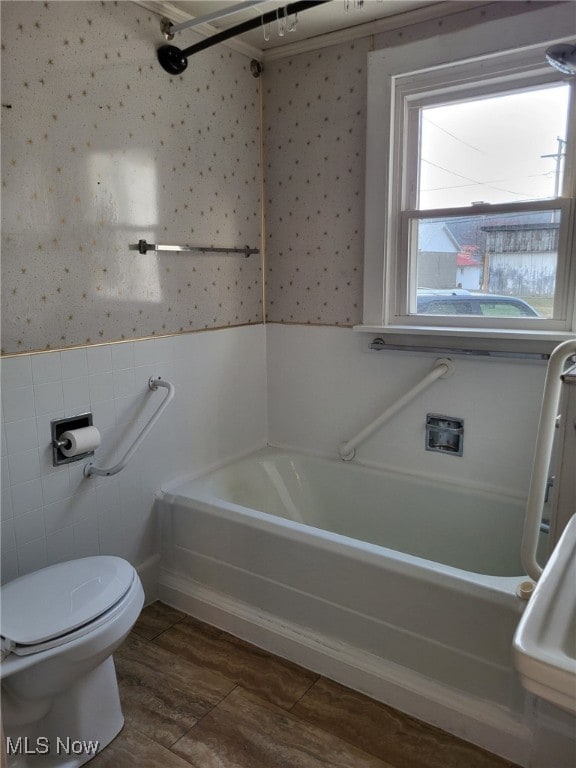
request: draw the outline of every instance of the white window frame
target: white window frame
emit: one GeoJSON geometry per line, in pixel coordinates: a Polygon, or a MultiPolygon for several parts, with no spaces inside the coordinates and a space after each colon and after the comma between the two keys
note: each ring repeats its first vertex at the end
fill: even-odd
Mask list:
{"type": "MultiPolygon", "coordinates": [[[[573,335],[576,329],[576,285],[575,206],[576,141],[573,130],[566,151],[565,173],[560,197],[553,200],[434,210],[414,210],[414,188],[406,180],[415,179],[417,171],[412,165],[418,158],[406,156],[406,133],[415,127],[411,117],[429,95],[435,100],[449,92],[448,100],[469,97],[471,93],[484,95],[499,87],[520,88],[563,82],[572,84],[570,113],[573,121],[576,116],[576,78],[566,78],[545,63],[544,52],[549,45],[566,40],[555,38],[508,52],[483,54],[470,58],[453,56],[451,63],[426,65],[426,51],[418,51],[416,67],[407,72],[405,63],[416,50],[413,44],[396,55],[380,50],[369,55],[364,307],[363,325],[359,329],[398,335],[427,337],[429,345],[436,342],[434,336],[501,340],[503,349],[513,349],[515,343],[523,340],[560,341],[573,335]],[[559,241],[554,318],[488,318],[453,316],[432,317],[408,313],[410,293],[415,293],[414,278],[407,262],[408,222],[420,219],[475,213],[544,210],[549,207],[562,209],[562,224],[559,241]]],[[[458,47],[465,51],[465,37],[461,32],[458,47]]]]}

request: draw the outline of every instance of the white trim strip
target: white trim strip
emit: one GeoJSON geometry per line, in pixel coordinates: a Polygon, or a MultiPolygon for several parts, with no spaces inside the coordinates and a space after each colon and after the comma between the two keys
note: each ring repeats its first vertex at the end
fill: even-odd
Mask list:
{"type": "MultiPolygon", "coordinates": [[[[189,14],[184,12],[172,4],[163,2],[158,2],[158,0],[131,0],[136,4],[156,14],[161,17],[165,17],[176,23],[183,23],[195,18],[189,14]]],[[[262,51],[248,44],[237,39],[231,39],[221,43],[221,44],[241,54],[260,61],[262,58],[262,51]]],[[[194,32],[204,38],[209,37],[219,31],[210,24],[202,24],[201,26],[195,27],[194,32]]],[[[159,43],[161,34],[159,30],[159,43]]]]}
{"type": "Polygon", "coordinates": [[[190,29],[203,24],[207,24],[213,21],[230,16],[259,4],[266,2],[268,0],[246,0],[237,5],[222,9],[202,17],[192,17],[187,21],[174,25],[170,32],[175,33],[186,29],[190,29]]]}

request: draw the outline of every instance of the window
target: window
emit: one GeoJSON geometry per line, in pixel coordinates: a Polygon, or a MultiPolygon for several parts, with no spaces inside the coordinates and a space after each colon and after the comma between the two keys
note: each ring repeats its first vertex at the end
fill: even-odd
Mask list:
{"type": "MultiPolygon", "coordinates": [[[[377,122],[373,111],[368,130],[367,237],[366,325],[380,324],[392,330],[484,331],[486,335],[509,334],[557,334],[558,339],[574,329],[576,258],[574,243],[574,188],[576,116],[574,112],[574,79],[563,76],[545,63],[543,46],[392,75],[379,84],[381,107],[377,122]],[[389,139],[391,148],[386,168],[373,162],[378,129],[384,140],[389,139]],[[373,285],[375,246],[383,250],[382,289],[379,299],[373,285]],[[382,132],[382,117],[391,125],[382,132]]],[[[378,73],[373,67],[369,89],[378,80],[378,73]]]]}

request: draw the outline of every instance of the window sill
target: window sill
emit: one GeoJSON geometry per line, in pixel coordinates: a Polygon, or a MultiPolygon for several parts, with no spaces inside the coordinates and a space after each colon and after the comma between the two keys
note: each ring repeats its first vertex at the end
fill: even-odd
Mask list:
{"type": "Polygon", "coordinates": [[[553,331],[532,331],[508,329],[483,329],[464,327],[450,327],[394,325],[395,326],[359,325],[354,327],[355,331],[379,336],[396,348],[401,347],[437,348],[441,347],[447,351],[452,350],[490,352],[509,354],[549,355],[558,344],[574,337],[574,333],[553,331]]]}

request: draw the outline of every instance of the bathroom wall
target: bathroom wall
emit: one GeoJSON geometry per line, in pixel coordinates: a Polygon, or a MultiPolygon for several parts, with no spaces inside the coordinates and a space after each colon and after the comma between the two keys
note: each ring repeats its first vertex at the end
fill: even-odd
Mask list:
{"type": "MultiPolygon", "coordinates": [[[[256,258],[141,255],[127,248],[138,240],[259,245],[259,83],[248,73],[248,59],[221,46],[202,53],[182,77],[171,78],[157,66],[158,18],[132,3],[42,3],[2,2],[3,161],[2,340],[4,353],[25,353],[2,359],[2,563],[4,580],[72,556],[97,552],[121,554],[138,565],[153,564],[156,553],[154,495],[165,481],[262,445],[266,440],[335,455],[337,445],[431,365],[430,355],[367,353],[364,339],[349,329],[313,325],[349,326],[360,321],[361,307],[366,54],[375,41],[365,39],[265,65],[268,328],[262,326],[260,261],[256,258]],[[115,478],[83,480],[81,463],[55,469],[50,462],[50,420],[90,410],[105,439],[95,458],[102,464],[117,460],[162,394],[145,391],[150,374],[174,379],[178,396],[132,465],[115,478]]],[[[463,360],[452,380],[441,383],[358,452],[363,460],[524,493],[544,371],[542,364],[463,360]],[[465,418],[465,455],[461,460],[423,452],[423,420],[427,409],[465,418]]],[[[466,26],[471,17],[454,13],[449,24],[466,26]]],[[[489,5],[492,14],[503,6],[525,7],[524,3],[489,5]]],[[[428,33],[420,29],[401,32],[409,36],[428,33]]]]}
{"type": "Polygon", "coordinates": [[[2,582],[61,560],[96,554],[110,554],[125,557],[142,570],[150,598],[154,593],[158,546],[154,499],[164,483],[176,477],[205,469],[228,458],[262,446],[266,439],[265,411],[266,389],[264,326],[256,325],[146,340],[3,358],[0,367],[2,391],[1,466],[2,490],[1,510],[2,582]],[[53,468],[50,435],[50,420],[91,411],[103,438],[93,460],[97,466],[111,467],[122,457],[166,393],[163,389],[152,393],[146,388],[150,375],[174,382],[176,396],[128,466],[114,477],[82,477],[86,460],[53,468]]]}
{"type": "Polygon", "coordinates": [[[360,322],[362,309],[364,198],[366,111],[366,62],[370,39],[365,39],[266,64],[264,80],[265,203],[266,207],[266,293],[268,322],[305,323],[350,326],[360,322]]]}
{"type": "Polygon", "coordinates": [[[264,145],[266,240],[266,318],[268,322],[297,323],[352,326],[362,321],[362,304],[367,65],[368,51],[376,49],[397,49],[406,44],[432,38],[450,59],[449,34],[476,35],[480,27],[493,30],[492,50],[498,51],[504,44],[496,32],[505,19],[509,18],[509,40],[520,45],[514,17],[540,9],[540,16],[534,23],[534,31],[561,36],[574,24],[573,3],[499,2],[464,11],[462,2],[449,3],[446,18],[407,26],[376,35],[265,63],[264,77],[264,145]]]}
{"type": "MultiPolygon", "coordinates": [[[[368,352],[371,336],[352,331],[349,327],[362,322],[362,300],[367,53],[372,49],[396,47],[430,37],[450,55],[451,35],[479,37],[498,51],[504,37],[518,44],[535,42],[539,34],[560,37],[574,24],[573,3],[501,3],[463,11],[458,3],[451,4],[455,11],[447,18],[266,63],[264,78],[264,124],[266,187],[266,277],[269,392],[269,440],[274,443],[336,455],[338,443],[354,435],[429,371],[438,355],[406,352],[368,352]]],[[[455,357],[456,373],[450,380],[438,382],[358,449],[358,460],[524,495],[527,490],[545,368],[541,362],[455,357]],[[460,458],[424,451],[424,424],[428,411],[465,419],[464,455],[460,458]]]]}
{"type": "MultiPolygon", "coordinates": [[[[438,381],[400,412],[357,449],[357,460],[397,470],[494,490],[522,497],[527,493],[545,371],[545,363],[496,359],[486,360],[454,356],[455,372],[450,378],[438,381]],[[428,413],[448,415],[464,419],[464,451],[461,457],[425,451],[425,420],[428,413]]],[[[300,448],[338,458],[338,445],[355,435],[430,371],[440,354],[397,351],[370,351],[368,346],[373,337],[345,328],[271,324],[267,326],[268,352],[269,440],[274,445],[300,448]]]]}
{"type": "MultiPolygon", "coordinates": [[[[2,353],[1,369],[2,399],[2,577],[4,581],[60,560],[97,553],[122,555],[143,569],[147,585],[153,588],[157,548],[154,497],[164,482],[265,443],[265,377],[260,256],[140,254],[128,247],[140,239],[162,243],[260,247],[260,84],[250,75],[248,58],[221,46],[200,54],[182,77],[170,77],[156,62],[156,48],[163,43],[157,16],[130,2],[2,2],[2,353]],[[129,466],[116,477],[83,479],[83,462],[54,468],[51,461],[50,420],[91,410],[104,438],[94,460],[108,466],[121,456],[165,391],[146,391],[150,375],[174,380],[177,396],[129,466]]],[[[193,44],[196,34],[188,31],[186,39],[193,44]]]]}
{"type": "MultiPolygon", "coordinates": [[[[142,254],[128,248],[142,239],[155,243],[259,247],[260,215],[259,82],[249,72],[249,58],[221,46],[198,55],[183,76],[171,77],[157,64],[156,48],[165,42],[161,35],[159,17],[130,2],[2,2],[2,353],[60,348],[262,321],[260,260],[258,256],[142,254]]],[[[197,37],[191,31],[186,38],[190,45],[197,37]]]]}

